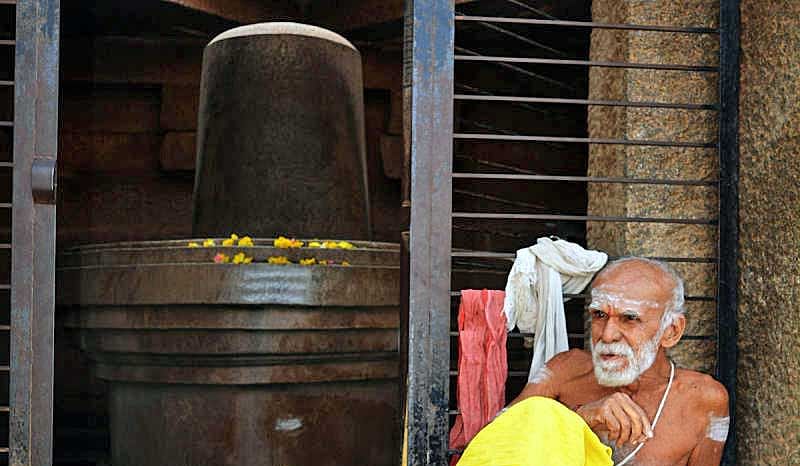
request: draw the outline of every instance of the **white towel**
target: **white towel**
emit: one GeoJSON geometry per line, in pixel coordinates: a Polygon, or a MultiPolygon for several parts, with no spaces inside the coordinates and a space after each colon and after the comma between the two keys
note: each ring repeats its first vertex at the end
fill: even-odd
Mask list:
{"type": "Polygon", "coordinates": [[[534,333],[534,352],[529,377],[529,381],[544,364],[553,356],[568,349],[566,324],[562,293],[575,294],[583,290],[607,261],[607,255],[602,252],[587,250],[576,244],[559,239],[555,241],[548,238],[538,238],[537,244],[517,251],[516,259],[509,275],[505,291],[504,311],[507,318],[507,327],[510,332],[516,325],[522,333],[534,333]]]}

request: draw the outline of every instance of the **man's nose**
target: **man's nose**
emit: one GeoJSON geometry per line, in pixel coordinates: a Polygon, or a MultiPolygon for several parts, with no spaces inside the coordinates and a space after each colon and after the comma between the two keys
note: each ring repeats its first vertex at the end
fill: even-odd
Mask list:
{"type": "Polygon", "coordinates": [[[619,341],[621,337],[618,326],[615,319],[607,319],[603,328],[601,335],[601,340],[605,343],[613,343],[619,341]]]}

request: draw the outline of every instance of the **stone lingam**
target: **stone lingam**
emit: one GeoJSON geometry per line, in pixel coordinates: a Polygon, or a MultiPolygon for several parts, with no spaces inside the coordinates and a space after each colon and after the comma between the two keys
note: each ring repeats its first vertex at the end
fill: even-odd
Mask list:
{"type": "Polygon", "coordinates": [[[398,402],[399,246],[370,241],[364,143],[360,55],[349,42],[328,30],[291,23],[270,23],[236,28],[217,37],[205,48],[198,133],[198,157],[193,226],[195,239],[90,245],[60,251],[58,270],[58,304],[68,327],[75,329],[98,377],[108,381],[113,466],[292,466],[393,465],[399,437],[398,402]],[[280,232],[308,239],[288,245],[271,239],[280,232]],[[253,235],[253,242],[223,241],[231,231],[253,235]],[[348,240],[316,244],[314,238],[348,240]]]}

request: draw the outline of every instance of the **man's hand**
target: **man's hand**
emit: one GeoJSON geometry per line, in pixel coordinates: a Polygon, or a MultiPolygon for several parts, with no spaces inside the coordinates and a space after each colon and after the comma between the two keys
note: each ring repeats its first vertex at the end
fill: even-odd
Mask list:
{"type": "Polygon", "coordinates": [[[643,442],[654,436],[646,412],[626,394],[618,392],[594,402],[579,407],[576,412],[581,416],[594,431],[605,430],[609,432],[608,439],[615,442],[618,447],[627,442],[635,445],[643,442]]]}

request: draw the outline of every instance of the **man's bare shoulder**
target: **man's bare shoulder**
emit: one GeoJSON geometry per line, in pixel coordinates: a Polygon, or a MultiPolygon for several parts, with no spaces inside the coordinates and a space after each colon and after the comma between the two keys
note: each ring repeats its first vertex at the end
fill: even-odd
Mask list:
{"type": "Polygon", "coordinates": [[[676,384],[681,393],[696,406],[704,408],[709,411],[719,414],[727,413],[728,407],[728,394],[726,388],[719,382],[709,375],[699,372],[687,369],[678,369],[676,376],[676,384]]]}
{"type": "Polygon", "coordinates": [[[573,380],[593,372],[593,366],[591,354],[585,350],[577,349],[572,349],[555,355],[547,364],[548,368],[552,371],[554,377],[563,382],[573,380]]]}

